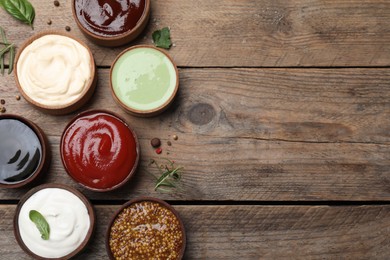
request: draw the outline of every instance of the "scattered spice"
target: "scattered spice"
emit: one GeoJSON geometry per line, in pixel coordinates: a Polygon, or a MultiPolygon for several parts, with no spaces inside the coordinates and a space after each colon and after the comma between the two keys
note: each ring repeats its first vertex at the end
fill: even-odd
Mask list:
{"type": "Polygon", "coordinates": [[[178,136],[177,135],[173,135],[173,140],[178,140],[178,136]]]}
{"type": "Polygon", "coordinates": [[[0,102],[3,106],[5,104],[5,100],[3,99],[1,99],[0,102]]]}
{"type": "Polygon", "coordinates": [[[48,19],[47,22],[48,25],[51,25],[52,23],[51,19],[48,19]]]}
{"type": "Polygon", "coordinates": [[[167,141],[167,145],[170,146],[172,145],[172,142],[171,141],[167,141]]]}
{"type": "Polygon", "coordinates": [[[54,4],[56,7],[60,6],[60,5],[59,1],[55,0],[54,3],[54,4]]]}
{"type": "Polygon", "coordinates": [[[65,29],[66,31],[70,31],[71,30],[70,26],[66,26],[65,29]]]}
{"type": "Polygon", "coordinates": [[[153,174],[149,172],[156,180],[155,187],[156,192],[158,190],[166,192],[170,192],[174,190],[175,189],[180,189],[181,172],[183,169],[183,167],[175,167],[175,162],[167,159],[165,160],[169,163],[168,164],[159,166],[159,165],[155,160],[151,160],[148,166],[153,165],[159,170],[160,176],[158,177],[153,174]]]}
{"type": "Polygon", "coordinates": [[[118,215],[114,221],[110,229],[109,241],[109,245],[114,258],[119,259],[178,259],[181,250],[183,246],[183,235],[180,223],[175,214],[165,206],[153,201],[136,202],[123,209],[118,215]]]}
{"type": "Polygon", "coordinates": [[[22,98],[18,95],[15,97],[17,101],[18,101],[22,98]]]}
{"type": "Polygon", "coordinates": [[[154,151],[158,154],[161,154],[162,152],[162,148],[158,148],[154,151]]]}
{"type": "Polygon", "coordinates": [[[153,138],[151,141],[151,143],[152,147],[156,148],[160,146],[161,144],[161,140],[158,138],[153,138]]]}
{"type": "Polygon", "coordinates": [[[1,113],[5,113],[6,112],[6,108],[5,107],[1,107],[0,111],[1,113]]]}

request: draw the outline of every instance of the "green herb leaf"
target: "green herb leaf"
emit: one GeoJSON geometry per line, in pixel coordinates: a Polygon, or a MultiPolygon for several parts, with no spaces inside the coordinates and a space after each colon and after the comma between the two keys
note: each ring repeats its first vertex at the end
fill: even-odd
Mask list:
{"type": "Polygon", "coordinates": [[[14,60],[15,58],[15,45],[11,43],[9,43],[6,37],[5,32],[1,26],[0,29],[0,33],[2,41],[0,44],[4,45],[4,48],[0,50],[0,72],[3,76],[4,75],[5,65],[4,66],[5,61],[5,57],[7,52],[9,52],[8,75],[9,74],[13,71],[14,60]]]}
{"type": "Polygon", "coordinates": [[[3,76],[4,74],[4,60],[5,58],[3,54],[1,57],[0,55],[0,71],[3,76]]]}
{"type": "Polygon", "coordinates": [[[4,5],[4,0],[0,0],[0,7],[3,7],[4,5]]]}
{"type": "Polygon", "coordinates": [[[9,43],[8,42],[7,39],[5,35],[5,30],[4,32],[3,28],[0,27],[0,32],[2,39],[2,41],[5,45],[9,43]]]}
{"type": "Polygon", "coordinates": [[[11,73],[13,70],[14,65],[15,53],[15,47],[12,43],[9,54],[10,55],[9,57],[8,74],[12,74],[11,73]]]}
{"type": "Polygon", "coordinates": [[[158,30],[154,31],[152,35],[153,41],[156,47],[160,47],[162,48],[169,49],[171,46],[172,45],[170,35],[170,29],[167,27],[165,27],[160,30],[158,30]]]}
{"type": "Polygon", "coordinates": [[[3,0],[2,3],[2,7],[10,14],[15,18],[31,26],[32,28],[33,21],[35,17],[35,12],[34,8],[31,3],[27,0],[3,0]]]}
{"type": "Polygon", "coordinates": [[[161,175],[158,177],[152,174],[155,178],[156,180],[155,187],[154,187],[157,192],[157,190],[169,192],[179,188],[180,184],[181,176],[181,171],[184,167],[174,167],[174,162],[169,160],[166,161],[168,161],[168,165],[163,165],[160,167],[155,160],[153,160],[149,163],[155,165],[159,171],[161,175]],[[165,189],[161,187],[166,187],[170,189],[165,189]]]}
{"type": "Polygon", "coordinates": [[[44,240],[48,240],[49,238],[50,232],[50,228],[48,223],[41,213],[35,210],[31,210],[29,213],[29,217],[31,221],[35,223],[36,227],[37,227],[41,234],[41,238],[44,240]]]}

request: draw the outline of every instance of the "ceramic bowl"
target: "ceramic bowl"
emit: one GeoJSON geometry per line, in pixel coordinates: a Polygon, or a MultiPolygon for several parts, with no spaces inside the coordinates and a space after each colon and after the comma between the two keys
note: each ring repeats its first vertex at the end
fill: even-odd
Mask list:
{"type": "Polygon", "coordinates": [[[69,122],[64,131],[61,138],[60,148],[61,158],[66,171],[72,179],[84,187],[90,190],[100,192],[110,191],[119,188],[129,181],[135,173],[139,162],[140,151],[138,139],[135,133],[127,122],[117,115],[107,110],[90,110],[79,114],[69,122]]]}
{"type": "Polygon", "coordinates": [[[143,117],[148,117],[158,115],[167,109],[172,103],[177,93],[179,85],[179,75],[177,67],[169,55],[164,51],[153,46],[143,45],[137,45],[127,49],[118,55],[114,61],[110,71],[110,85],[112,94],[115,101],[127,112],[133,115],[143,117]]]}
{"type": "Polygon", "coordinates": [[[185,251],[186,241],[186,235],[183,223],[177,211],[170,205],[164,201],[156,198],[148,197],[141,197],[129,201],[119,208],[112,217],[109,223],[106,234],[106,249],[110,259],[115,259],[115,257],[120,257],[127,253],[129,259],[182,259],[185,251]],[[169,245],[163,246],[163,239],[169,239],[169,245]],[[115,247],[120,248],[120,252],[116,251],[115,247]],[[125,224],[123,229],[121,223],[125,224]],[[141,253],[139,249],[143,250],[141,253]]]}
{"type": "Polygon", "coordinates": [[[34,188],[25,194],[18,204],[15,212],[14,221],[14,235],[19,245],[24,251],[35,259],[69,259],[77,255],[85,249],[93,234],[95,223],[95,215],[94,210],[91,204],[85,196],[74,188],[61,184],[44,184],[34,188]],[[31,210],[36,210],[43,216],[49,224],[50,232],[48,240],[43,239],[40,232],[34,223],[30,218],[31,210]],[[69,200],[65,203],[65,197],[69,200]]]}
{"type": "Polygon", "coordinates": [[[85,36],[95,43],[99,45],[111,47],[123,45],[128,43],[135,39],[144,29],[148,22],[150,14],[151,2],[150,0],[130,1],[129,6],[123,10],[124,4],[117,1],[98,1],[72,0],[72,10],[74,19],[82,32],[85,36]],[[127,16],[123,16],[124,12],[127,16]]]}
{"type": "Polygon", "coordinates": [[[31,121],[21,116],[9,114],[2,114],[0,117],[0,171],[1,174],[0,183],[0,188],[18,188],[36,183],[49,169],[51,158],[50,146],[44,132],[35,124],[31,121]],[[3,177],[3,174],[8,174],[14,170],[16,175],[3,177]]]}
{"type": "Polygon", "coordinates": [[[70,113],[78,109],[86,103],[91,97],[95,89],[97,82],[96,68],[92,53],[87,45],[70,34],[59,31],[44,31],[34,35],[30,38],[20,47],[15,59],[14,72],[17,87],[24,98],[31,104],[37,108],[49,114],[58,115],[70,113]],[[75,62],[77,57],[80,62],[75,62]]]}

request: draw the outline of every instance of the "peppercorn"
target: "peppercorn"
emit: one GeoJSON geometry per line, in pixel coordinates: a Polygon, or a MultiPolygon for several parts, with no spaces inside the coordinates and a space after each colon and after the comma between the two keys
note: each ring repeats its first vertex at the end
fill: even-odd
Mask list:
{"type": "Polygon", "coordinates": [[[51,25],[52,23],[51,19],[48,19],[47,22],[48,25],[51,25]]]}
{"type": "Polygon", "coordinates": [[[1,107],[0,111],[1,113],[5,113],[6,112],[6,108],[5,107],[1,107]]]}
{"type": "Polygon", "coordinates": [[[178,136],[177,135],[173,135],[173,140],[178,140],[178,136]]]}
{"type": "Polygon", "coordinates": [[[15,97],[17,101],[18,101],[22,98],[18,95],[15,97]]]}
{"type": "Polygon", "coordinates": [[[60,4],[58,0],[55,0],[54,3],[54,4],[57,8],[60,4]]]}
{"type": "Polygon", "coordinates": [[[171,141],[167,141],[167,145],[170,146],[172,145],[171,141]]]}
{"type": "Polygon", "coordinates": [[[66,26],[65,29],[66,31],[70,31],[71,30],[70,26],[66,26]]]}
{"type": "Polygon", "coordinates": [[[151,141],[151,143],[152,147],[156,148],[160,146],[161,144],[161,140],[158,138],[153,138],[151,141]]]}
{"type": "Polygon", "coordinates": [[[1,99],[0,102],[3,106],[5,104],[5,100],[3,99],[1,99]]]}

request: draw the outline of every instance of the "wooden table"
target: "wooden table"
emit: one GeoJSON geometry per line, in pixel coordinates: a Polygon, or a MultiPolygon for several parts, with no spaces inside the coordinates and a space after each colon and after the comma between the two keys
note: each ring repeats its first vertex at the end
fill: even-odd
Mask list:
{"type": "MultiPolygon", "coordinates": [[[[388,259],[390,250],[390,2],[382,0],[349,1],[303,0],[286,1],[264,0],[196,0],[152,0],[151,19],[145,31],[135,42],[119,48],[104,48],[91,43],[81,34],[72,17],[70,1],[61,0],[59,8],[48,0],[30,0],[37,10],[33,29],[15,20],[0,9],[0,25],[6,29],[9,40],[19,46],[26,38],[46,29],[65,30],[65,26],[71,26],[70,33],[86,42],[92,50],[98,67],[98,85],[92,100],[78,112],[64,116],[52,116],[39,112],[24,100],[16,101],[17,91],[13,75],[0,76],[0,98],[5,99],[7,112],[22,115],[37,123],[48,135],[53,155],[51,167],[43,182],[68,184],[82,191],[94,204],[97,214],[97,230],[91,244],[79,259],[105,259],[104,234],[109,218],[126,200],[144,195],[165,199],[176,208],[184,220],[188,240],[185,259],[266,259],[289,258],[332,259],[388,259]],[[104,194],[87,191],[71,180],[65,172],[59,156],[60,136],[67,122],[80,111],[101,108],[111,110],[124,117],[138,134],[142,150],[141,165],[132,182],[120,190],[104,194]],[[109,69],[115,57],[127,47],[137,44],[152,44],[151,32],[166,26],[170,27],[174,46],[168,51],[180,69],[180,90],[172,107],[162,115],[152,118],[139,118],[126,114],[114,101],[109,90],[109,69]],[[183,180],[185,191],[172,194],[154,192],[152,179],[147,173],[149,159],[169,158],[184,167],[183,180]],[[149,141],[158,136],[163,142],[163,154],[157,156],[149,141]],[[173,134],[179,137],[177,141],[172,140],[173,134]]],[[[12,221],[16,204],[28,189],[0,189],[0,259],[29,259],[17,245],[12,232],[12,221]]]]}

